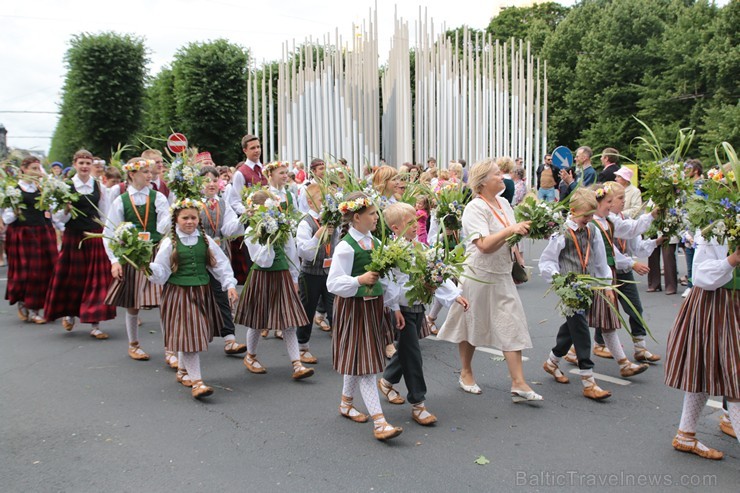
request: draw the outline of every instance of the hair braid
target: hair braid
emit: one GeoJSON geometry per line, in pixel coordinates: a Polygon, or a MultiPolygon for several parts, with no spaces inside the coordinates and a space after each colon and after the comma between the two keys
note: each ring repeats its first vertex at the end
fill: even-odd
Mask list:
{"type": "Polygon", "coordinates": [[[170,232],[172,245],[172,252],[170,258],[170,265],[172,273],[176,273],[178,269],[179,265],[179,255],[177,249],[178,242],[178,238],[176,230],[178,212],[177,210],[172,213],[172,223],[170,232]]]}

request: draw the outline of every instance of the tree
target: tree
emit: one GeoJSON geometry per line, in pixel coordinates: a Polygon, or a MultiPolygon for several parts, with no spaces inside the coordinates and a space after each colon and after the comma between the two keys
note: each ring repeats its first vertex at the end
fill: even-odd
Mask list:
{"type": "Polygon", "coordinates": [[[63,89],[60,118],[52,142],[50,158],[68,162],[79,147],[85,147],[95,154],[107,157],[118,144],[131,143],[134,135],[140,126],[147,58],[144,44],[141,38],[125,34],[103,33],[74,35],[65,57],[67,72],[63,89]]]}
{"type": "Polygon", "coordinates": [[[559,23],[565,19],[570,9],[555,2],[548,2],[526,7],[508,7],[502,10],[496,17],[492,18],[485,32],[497,40],[507,41],[512,37],[526,41],[530,41],[533,53],[538,54],[544,45],[546,37],[555,30],[559,23]]]}
{"type": "Polygon", "coordinates": [[[246,128],[246,73],[249,57],[248,50],[221,39],[216,41],[201,43],[192,43],[176,52],[172,70],[174,77],[174,96],[176,107],[177,130],[186,134],[190,144],[211,153],[216,163],[231,165],[241,160],[242,154],[240,142],[246,128]]]}
{"type": "Polygon", "coordinates": [[[157,148],[162,147],[161,139],[167,137],[178,125],[176,103],[174,93],[174,75],[172,69],[165,67],[147,84],[144,102],[142,131],[139,138],[146,147],[157,148]]]}

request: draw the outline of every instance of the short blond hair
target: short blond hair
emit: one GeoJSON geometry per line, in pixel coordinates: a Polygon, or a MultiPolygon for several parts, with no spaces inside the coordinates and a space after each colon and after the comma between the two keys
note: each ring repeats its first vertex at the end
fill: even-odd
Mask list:
{"type": "Polygon", "coordinates": [[[625,187],[618,183],[614,181],[610,181],[603,184],[607,186],[608,186],[610,191],[609,191],[608,195],[614,195],[622,193],[624,193],[625,189],[625,187]]]}
{"type": "Polygon", "coordinates": [[[455,161],[451,162],[448,168],[450,174],[455,174],[456,178],[461,178],[463,173],[463,165],[458,162],[455,161]]]}
{"type": "Polygon", "coordinates": [[[511,157],[507,156],[503,156],[496,159],[496,165],[498,166],[502,173],[510,174],[514,167],[514,162],[511,157]]]}
{"type": "Polygon", "coordinates": [[[473,165],[469,172],[468,185],[474,196],[478,195],[481,187],[491,172],[499,169],[494,160],[490,158],[487,158],[473,165]]]}
{"type": "Polygon", "coordinates": [[[401,202],[397,202],[386,207],[383,212],[383,216],[386,224],[390,227],[395,225],[401,227],[406,225],[403,222],[406,217],[411,216],[415,217],[416,211],[414,207],[407,203],[401,202]]]}
{"type": "Polygon", "coordinates": [[[398,170],[388,165],[383,165],[376,170],[373,176],[372,182],[373,188],[383,195],[392,195],[396,190],[387,190],[387,183],[398,175],[398,170]]]}
{"type": "Polygon", "coordinates": [[[158,158],[163,156],[162,152],[156,149],[147,149],[142,152],[141,157],[145,159],[153,159],[158,158]]]}
{"type": "Polygon", "coordinates": [[[594,191],[588,188],[583,187],[579,187],[569,195],[569,204],[571,212],[582,212],[593,211],[599,206],[594,191]]]}
{"type": "Polygon", "coordinates": [[[316,207],[318,207],[320,202],[323,198],[321,192],[321,186],[315,183],[311,183],[306,187],[305,192],[307,195],[307,203],[316,207]]]}

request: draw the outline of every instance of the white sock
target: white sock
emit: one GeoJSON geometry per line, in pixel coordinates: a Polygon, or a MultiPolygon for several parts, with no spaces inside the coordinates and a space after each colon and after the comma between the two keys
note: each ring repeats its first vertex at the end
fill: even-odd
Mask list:
{"type": "Polygon", "coordinates": [[[309,344],[307,343],[298,343],[299,350],[302,351],[309,351],[309,344]]]}
{"type": "Polygon", "coordinates": [[[428,314],[430,318],[436,319],[443,305],[435,298],[428,314]]]}
{"type": "Polygon", "coordinates": [[[644,337],[634,337],[633,340],[635,349],[642,349],[646,350],[647,349],[645,343],[644,337]]]}
{"type": "Polygon", "coordinates": [[[199,353],[195,352],[182,352],[182,359],[186,370],[192,381],[194,382],[202,379],[200,366],[199,353]]]}
{"type": "Polygon", "coordinates": [[[549,355],[549,361],[555,365],[559,365],[560,362],[560,358],[558,357],[551,351],[549,355]]]}
{"type": "Polygon", "coordinates": [[[705,405],[709,397],[708,393],[698,393],[686,392],[684,398],[682,412],[678,430],[689,433],[695,433],[696,431],[698,420],[705,405]]]}
{"type": "MultiPolygon", "coordinates": [[[[380,403],[378,390],[376,382],[376,375],[363,375],[358,377],[359,381],[360,391],[364,402],[371,416],[379,414],[382,415],[382,409],[380,403]]],[[[385,422],[385,418],[382,418],[375,422],[385,422]]]]}
{"type": "Polygon", "coordinates": [[[617,335],[616,330],[611,330],[609,331],[602,331],[604,342],[607,347],[611,353],[614,359],[618,362],[626,358],[624,351],[617,335]]]}
{"type": "Polygon", "coordinates": [[[247,328],[247,351],[249,354],[256,355],[257,346],[259,342],[260,337],[260,333],[257,329],[247,328]]]}
{"type": "Polygon", "coordinates": [[[227,343],[234,342],[236,339],[234,334],[231,334],[224,337],[224,342],[227,343]]]}
{"type": "Polygon", "coordinates": [[[740,431],[740,402],[728,402],[727,404],[730,421],[731,421],[733,428],[738,436],[738,440],[740,443],[740,434],[737,432],[740,431]]]}
{"type": "Polygon", "coordinates": [[[184,353],[181,351],[180,350],[177,354],[178,362],[178,369],[185,369],[186,372],[187,370],[187,369],[184,363],[184,359],[183,357],[184,353]]]}
{"type": "Polygon", "coordinates": [[[286,345],[286,348],[291,362],[300,360],[300,354],[297,337],[297,331],[295,328],[283,329],[283,339],[286,345]]]}
{"type": "Polygon", "coordinates": [[[425,419],[430,416],[432,415],[426,410],[424,401],[422,401],[422,402],[414,404],[412,404],[412,408],[416,411],[420,411],[418,414],[418,418],[421,419],[425,419]]]}
{"type": "Polygon", "coordinates": [[[581,377],[581,382],[584,387],[589,387],[595,385],[595,381],[593,377],[593,373],[592,369],[579,369],[579,373],[581,377]]]}
{"type": "Polygon", "coordinates": [[[343,384],[342,395],[350,399],[354,399],[355,394],[359,383],[359,377],[352,375],[343,375],[343,384]]]}
{"type": "Polygon", "coordinates": [[[138,314],[131,315],[133,314],[126,313],[125,317],[126,329],[129,343],[132,343],[138,341],[138,314]]]}

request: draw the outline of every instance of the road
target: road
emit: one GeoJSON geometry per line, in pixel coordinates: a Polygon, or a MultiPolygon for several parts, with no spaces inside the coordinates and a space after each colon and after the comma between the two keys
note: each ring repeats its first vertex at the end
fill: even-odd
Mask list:
{"type": "MultiPolygon", "coordinates": [[[[474,366],[483,395],[464,394],[457,386],[458,357],[455,345],[429,339],[422,342],[428,390],[427,405],[440,418],[437,426],[424,428],[410,420],[410,406],[383,405],[388,421],[405,428],[401,437],[384,444],[373,439],[371,424],[355,424],[337,415],[342,378],[331,369],[330,335],[316,330],[311,350],[319,359],[314,378],[294,383],[284,343],[274,338],[261,341],[259,355],[269,373],[262,375],[249,374],[238,357],[225,356],[218,338],[202,357],[203,379],[217,390],[212,397],[199,403],[177,382],[173,371],[165,367],[157,311],[142,312],[141,344],[153,357],[148,363],[128,359],[123,315],[102,326],[112,336],[106,341],[93,340],[83,327],[65,333],[59,322],[40,326],[19,322],[14,308],[4,303],[0,312],[0,415],[2,426],[0,437],[1,490],[7,492],[112,492],[125,491],[182,492],[217,491],[427,492],[488,491],[588,491],[603,484],[602,491],[634,491],[649,483],[652,491],[687,491],[710,485],[714,491],[736,491],[740,476],[740,445],[718,430],[719,409],[708,405],[700,422],[698,433],[706,444],[726,452],[724,461],[714,462],[674,451],[670,445],[680,417],[682,393],[663,385],[663,362],[628,382],[620,378],[615,362],[597,358],[595,371],[612,379],[599,384],[613,392],[613,398],[598,403],[584,398],[577,378],[568,385],[559,385],[541,369],[561,322],[554,309],[554,294],[543,298],[547,285],[536,275],[519,289],[527,313],[534,349],[525,352],[524,372],[544,401],[533,405],[511,403],[506,363],[490,349],[476,352],[474,366]],[[481,455],[490,463],[476,464],[481,455]]],[[[665,341],[682,298],[647,292],[644,278],[640,287],[648,322],[658,342],[650,346],[664,355],[665,341]]],[[[528,263],[532,265],[543,245],[535,244],[528,263]]],[[[630,355],[631,346],[624,332],[620,336],[630,355]]],[[[243,342],[245,329],[239,326],[237,334],[243,342]]],[[[4,268],[0,288],[5,291],[4,268]]]]}

